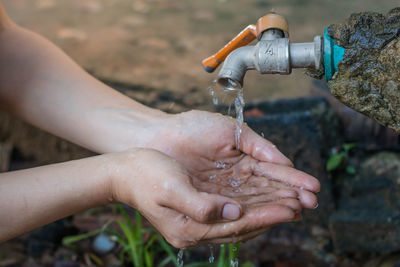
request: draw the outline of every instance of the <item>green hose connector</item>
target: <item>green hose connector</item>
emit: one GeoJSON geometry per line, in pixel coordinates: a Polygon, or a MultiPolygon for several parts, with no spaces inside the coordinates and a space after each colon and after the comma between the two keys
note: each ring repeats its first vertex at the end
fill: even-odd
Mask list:
{"type": "Polygon", "coordinates": [[[334,74],[338,69],[338,65],[341,60],[343,59],[345,51],[345,48],[342,47],[337,45],[334,41],[327,33],[327,28],[325,28],[324,33],[324,59],[325,77],[326,81],[327,81],[331,80],[334,74]]]}

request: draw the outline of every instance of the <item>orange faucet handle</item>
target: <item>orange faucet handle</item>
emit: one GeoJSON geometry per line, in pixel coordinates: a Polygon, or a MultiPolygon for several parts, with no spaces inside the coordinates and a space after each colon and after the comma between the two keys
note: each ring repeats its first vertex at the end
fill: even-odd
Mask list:
{"type": "Polygon", "coordinates": [[[255,40],[257,36],[256,27],[255,25],[249,25],[235,37],[227,44],[215,54],[207,58],[202,61],[203,68],[210,73],[214,71],[225,59],[232,51],[238,48],[246,45],[255,40]]]}
{"type": "Polygon", "coordinates": [[[264,16],[258,19],[256,28],[257,38],[260,39],[262,35],[263,32],[270,29],[278,29],[283,31],[286,37],[290,36],[289,35],[289,28],[288,21],[282,16],[275,13],[269,13],[264,16]]]}

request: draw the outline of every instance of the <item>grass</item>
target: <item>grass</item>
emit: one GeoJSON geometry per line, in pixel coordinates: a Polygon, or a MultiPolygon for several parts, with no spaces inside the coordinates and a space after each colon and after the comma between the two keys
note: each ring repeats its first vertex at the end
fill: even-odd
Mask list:
{"type": "MultiPolygon", "coordinates": [[[[176,249],[169,245],[159,233],[152,227],[143,228],[142,217],[138,211],[135,212],[135,224],[133,224],[131,219],[122,206],[117,204],[117,212],[122,215],[122,219],[108,222],[100,229],[77,235],[64,237],[62,241],[63,245],[77,251],[76,243],[81,241],[98,235],[104,233],[108,234],[113,241],[117,242],[120,248],[119,253],[119,258],[122,265],[131,264],[136,267],[152,267],[154,266],[163,267],[169,264],[180,267],[177,257],[176,249]],[[111,224],[117,224],[119,231],[115,230],[110,227],[111,224]]],[[[217,259],[211,263],[205,261],[197,262],[193,262],[183,265],[187,267],[198,267],[202,266],[219,267],[239,266],[234,264],[238,261],[238,255],[241,243],[231,244],[225,244],[221,245],[217,259]]],[[[240,265],[244,267],[250,267],[255,266],[251,263],[247,262],[240,265]]],[[[95,257],[97,262],[101,262],[101,258],[95,257]]]]}

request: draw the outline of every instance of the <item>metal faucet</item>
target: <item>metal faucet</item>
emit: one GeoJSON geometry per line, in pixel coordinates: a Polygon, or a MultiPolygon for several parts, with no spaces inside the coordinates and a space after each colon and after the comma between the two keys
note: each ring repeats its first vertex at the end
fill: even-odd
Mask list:
{"type": "Polygon", "coordinates": [[[283,17],[274,13],[269,13],[257,21],[257,25],[249,25],[225,46],[214,55],[202,61],[202,65],[207,72],[212,72],[217,68],[219,64],[225,61],[218,75],[217,82],[226,88],[231,88],[232,80],[239,83],[243,87],[243,81],[246,71],[255,69],[262,74],[290,74],[293,68],[313,68],[316,70],[323,68],[323,46],[321,36],[315,36],[313,42],[305,43],[290,43],[289,38],[289,28],[287,20],[283,17]],[[254,46],[245,46],[257,38],[259,42],[254,46]]]}

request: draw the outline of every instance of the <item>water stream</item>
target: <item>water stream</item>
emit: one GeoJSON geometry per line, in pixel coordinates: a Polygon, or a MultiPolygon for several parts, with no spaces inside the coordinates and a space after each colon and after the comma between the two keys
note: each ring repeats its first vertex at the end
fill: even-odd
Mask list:
{"type": "MultiPolygon", "coordinates": [[[[244,118],[243,115],[243,111],[245,104],[242,86],[237,82],[233,80],[229,79],[228,80],[225,87],[221,87],[216,80],[212,82],[214,83],[209,87],[209,91],[212,98],[213,104],[216,106],[220,104],[228,106],[228,115],[231,115],[231,108],[233,104],[235,108],[236,120],[237,123],[234,131],[236,149],[240,151],[240,142],[242,131],[242,127],[244,118]]],[[[180,249],[177,256],[177,262],[179,267],[183,267],[184,264],[183,259],[184,254],[184,250],[180,249]]],[[[210,251],[209,263],[213,263],[215,259],[214,256],[214,247],[210,243],[209,247],[210,251]]],[[[228,164],[221,161],[216,161],[215,164],[217,168],[229,168],[228,164]]],[[[230,265],[232,267],[239,267],[239,260],[236,258],[231,260],[230,265]]],[[[238,187],[238,182],[231,178],[230,183],[232,187],[238,187]]],[[[211,180],[215,178],[215,175],[212,175],[208,178],[211,180]]],[[[236,246],[234,246],[234,250],[238,250],[236,246]]]]}
{"type": "Polygon", "coordinates": [[[182,249],[180,249],[177,256],[177,262],[179,267],[183,267],[184,263],[183,260],[184,250],[182,249]]]}
{"type": "MultiPolygon", "coordinates": [[[[213,103],[216,107],[219,103],[228,107],[227,115],[231,115],[231,108],[233,104],[235,108],[236,120],[236,125],[234,134],[235,140],[235,145],[237,150],[240,150],[240,143],[244,118],[243,114],[243,110],[245,105],[243,94],[243,89],[240,83],[230,79],[228,79],[224,86],[219,85],[215,80],[211,86],[210,86],[209,90],[213,100],[213,103]]],[[[238,182],[234,179],[230,178],[230,183],[232,187],[237,189],[234,191],[236,192],[240,191],[236,188],[239,186],[238,182]]],[[[230,261],[230,267],[239,267],[239,262],[238,258],[235,258],[230,261]]],[[[211,264],[214,260],[213,252],[213,248],[210,244],[210,255],[209,261],[211,264]]],[[[216,166],[220,168],[227,168],[226,163],[216,162],[216,166]]],[[[233,248],[234,251],[238,250],[236,244],[233,248]]]]}
{"type": "Polygon", "coordinates": [[[209,246],[210,252],[209,263],[213,263],[215,258],[214,257],[214,246],[211,244],[207,245],[209,246]]]}
{"type": "Polygon", "coordinates": [[[240,148],[240,139],[242,131],[243,119],[243,110],[245,103],[243,95],[243,91],[242,87],[239,82],[233,81],[235,80],[228,79],[224,87],[216,82],[216,79],[209,88],[209,92],[212,97],[213,104],[216,106],[221,104],[228,107],[227,115],[231,115],[231,108],[234,104],[237,123],[235,131],[235,141],[236,149],[239,150],[240,148]]]}

